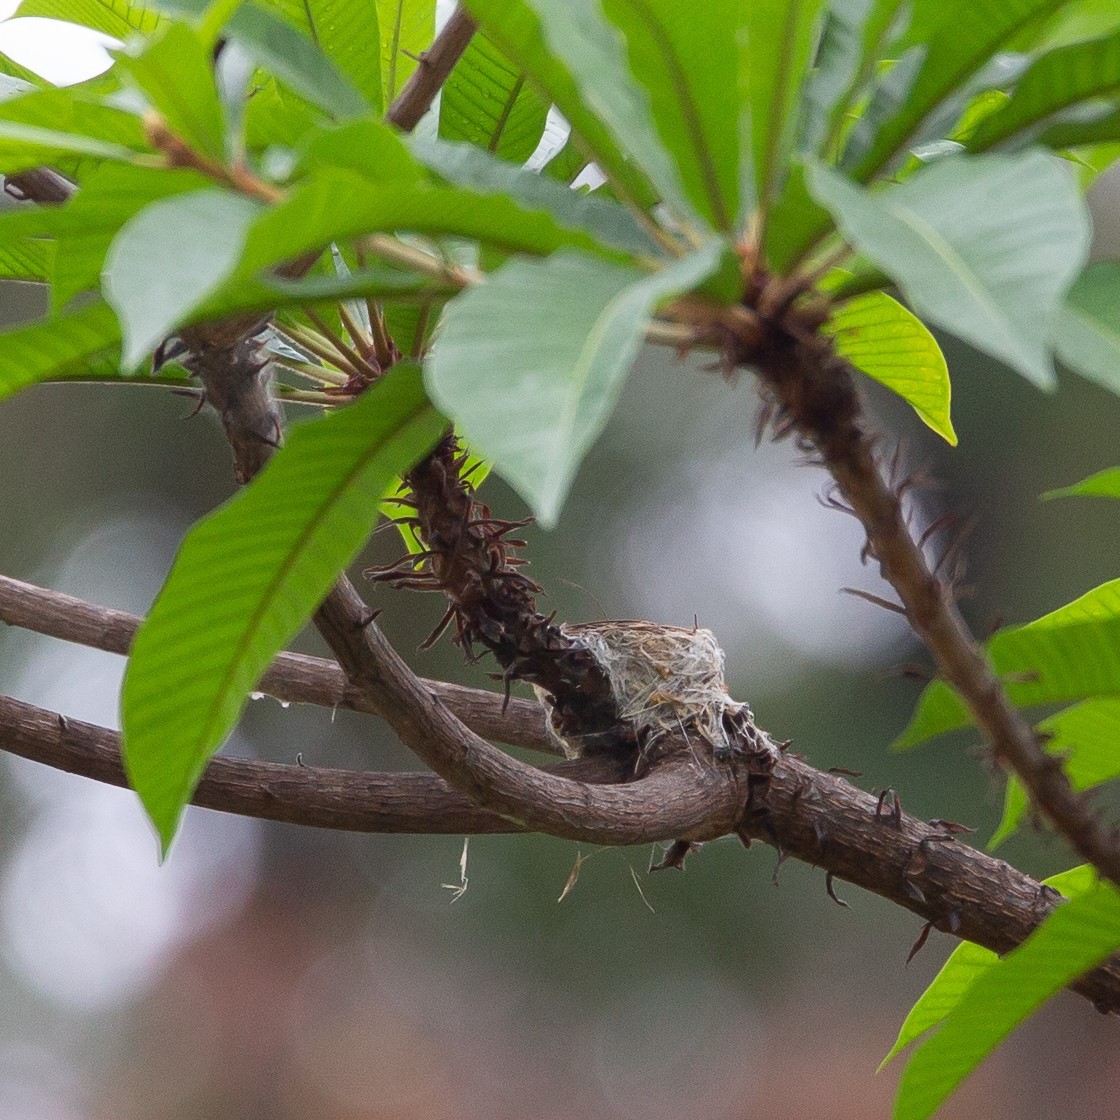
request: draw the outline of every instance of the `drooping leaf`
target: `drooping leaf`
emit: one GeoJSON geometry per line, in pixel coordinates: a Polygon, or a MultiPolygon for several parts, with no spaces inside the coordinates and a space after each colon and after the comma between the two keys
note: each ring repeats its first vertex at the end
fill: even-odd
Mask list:
{"type": "Polygon", "coordinates": [[[1096,473],[1072,485],[1046,492],[1041,496],[1045,499],[1051,499],[1078,496],[1120,498],[1120,467],[1113,467],[1096,473]]]}
{"type": "Polygon", "coordinates": [[[544,526],[554,525],[582,457],[607,420],[657,303],[699,285],[718,265],[720,242],[715,241],[650,276],[566,250],[544,261],[513,260],[448,306],[438,339],[425,371],[432,398],[455,422],[473,448],[525,497],[544,526]]]}
{"type": "Polygon", "coordinates": [[[123,362],[133,368],[210,294],[216,290],[237,264],[247,232],[259,212],[259,206],[243,196],[217,189],[205,189],[156,201],[128,221],[115,238],[106,257],[103,285],[106,298],[119,315],[124,335],[123,362]]]}
{"type": "Polygon", "coordinates": [[[173,838],[182,811],[207,762],[234,727],[250,692],[275,655],[306,623],[338,575],[355,556],[377,521],[380,500],[393,480],[433,447],[446,425],[424,395],[418,368],[406,365],[389,372],[350,407],[300,427],[253,483],[189,532],[166,583],[133,645],[122,693],[122,748],[129,779],[157,828],[165,851],[173,838]]]}
{"type": "MultiPolygon", "coordinates": [[[[1088,790],[1120,776],[1120,699],[1096,699],[1083,702],[1040,722],[1038,727],[1045,737],[1044,750],[1062,759],[1062,768],[1075,790],[1088,790]]],[[[1009,774],[1002,818],[988,845],[991,851],[1018,829],[1029,805],[1028,795],[1018,779],[1009,774]]]]}
{"type": "Polygon", "coordinates": [[[896,112],[883,122],[869,147],[849,173],[858,181],[865,181],[886,165],[912,138],[942,102],[964,87],[1014,35],[1043,21],[1062,4],[1064,0],[916,0],[908,33],[896,49],[919,48],[920,64],[896,112]]]}
{"type": "Polygon", "coordinates": [[[1071,169],[1060,161],[1037,151],[1011,157],[991,155],[944,160],[903,184],[872,194],[820,165],[810,169],[810,190],[833,214],[849,242],[896,281],[918,313],[981,350],[1003,360],[1040,386],[1050,386],[1054,379],[1049,350],[1052,325],[1067,291],[1087,255],[1091,227],[1071,169]]]}
{"type": "Polygon", "coordinates": [[[99,301],[69,314],[56,316],[34,324],[0,332],[0,400],[45,378],[63,375],[79,367],[85,361],[119,342],[120,334],[115,316],[107,305],[99,301]]]}
{"type": "Polygon", "coordinates": [[[926,424],[953,446],[958,442],[950,417],[951,389],[947,365],[937,342],[920,320],[895,300],[882,293],[869,293],[835,309],[823,329],[834,339],[837,352],[866,374],[907,400],[926,424]]]}
{"type": "Polygon", "coordinates": [[[977,128],[967,144],[972,151],[986,150],[1051,119],[1062,111],[1095,98],[1113,98],[1120,89],[1120,31],[1104,38],[1087,40],[1059,48],[1044,55],[1036,61],[1017,83],[1013,93],[1002,109],[986,117],[977,128]]]}
{"type": "Polygon", "coordinates": [[[417,66],[417,59],[432,43],[435,33],[436,0],[376,0],[382,52],[381,70],[384,106],[390,105],[417,66]]]}
{"type": "Polygon", "coordinates": [[[146,41],[135,54],[128,50],[114,52],[119,64],[132,78],[172,132],[192,149],[222,164],[226,160],[224,114],[214,81],[211,60],[211,52],[196,30],[184,23],[169,23],[154,40],[146,41]]]}
{"type": "Polygon", "coordinates": [[[1094,889],[1056,908],[1025,942],[977,977],[939,1030],[915,1051],[901,1077],[894,1113],[895,1120],[927,1120],[954,1089],[1019,1024],[1051,996],[1110,955],[1120,944],[1120,893],[1103,882],[1094,889]]]}
{"type": "Polygon", "coordinates": [[[507,195],[529,208],[547,211],[564,227],[584,230],[604,245],[638,256],[661,255],[660,247],[625,206],[577,191],[528,171],[522,170],[494,158],[472,146],[415,139],[411,145],[413,152],[420,161],[450,183],[484,193],[498,193],[507,195]]]}
{"type": "Polygon", "coordinates": [[[809,68],[819,29],[823,0],[763,0],[745,6],[745,35],[741,58],[740,96],[744,99],[750,151],[749,157],[744,143],[743,198],[757,205],[765,225],[782,184],[797,133],[800,90],[809,68]]]}
{"type": "Polygon", "coordinates": [[[1059,314],[1054,330],[1055,348],[1061,362],[1082,376],[1114,392],[1120,393],[1120,262],[1100,261],[1088,266],[1074,283],[1059,314]]]}
{"type": "Polygon", "coordinates": [[[595,160],[614,184],[620,198],[646,210],[659,198],[687,214],[678,175],[657,138],[644,94],[629,77],[618,32],[601,18],[592,0],[466,0],[466,6],[498,48],[533,81],[543,96],[554,103],[570,123],[588,157],[595,160]]]}
{"type": "Polygon", "coordinates": [[[677,0],[603,0],[603,12],[623,34],[631,73],[646,92],[659,138],[672,157],[691,206],[712,228],[730,232],[739,213],[739,107],[732,93],[737,84],[740,11],[735,3],[680,4],[677,0]]]}
{"type": "Polygon", "coordinates": [[[518,69],[511,64],[485,35],[480,32],[475,34],[441,91],[438,134],[443,140],[468,142],[515,164],[523,163],[535,150],[543,134],[549,105],[518,69]]]}
{"type": "MultiPolygon", "coordinates": [[[[1026,707],[1077,700],[1098,696],[1120,696],[1120,579],[1104,584],[1063,607],[1027,625],[1000,630],[987,644],[987,652],[995,671],[1003,677],[1008,696],[1016,706],[1026,707]]],[[[894,744],[895,749],[907,749],[937,735],[970,726],[971,718],[962,700],[946,683],[937,680],[923,691],[911,722],[894,744]]]]}
{"type": "MultiPolygon", "coordinates": [[[[998,954],[972,942],[962,942],[953,952],[937,975],[917,1001],[903,1023],[896,1041],[879,1066],[880,1071],[909,1044],[943,1021],[956,1007],[977,978],[999,960],[998,954]]],[[[1081,896],[1096,886],[1099,878],[1090,866],[1084,865],[1045,879],[1044,883],[1071,899],[1081,896]]]]}

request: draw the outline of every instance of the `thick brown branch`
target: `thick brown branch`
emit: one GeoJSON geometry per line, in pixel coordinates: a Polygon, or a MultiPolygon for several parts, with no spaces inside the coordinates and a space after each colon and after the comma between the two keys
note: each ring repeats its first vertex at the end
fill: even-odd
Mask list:
{"type": "MultiPolygon", "coordinates": [[[[742,833],[772,845],[780,837],[783,854],[805,861],[886,898],[951,932],[1002,953],[1021,942],[1057,903],[1055,894],[1011,867],[947,836],[946,829],[903,815],[876,819],[876,800],[838,777],[818,771],[789,755],[780,760],[769,779],[769,818],[758,817],[742,833]]],[[[363,832],[457,834],[520,832],[520,825],[473,806],[467,798],[434,775],[407,773],[358,773],[218,757],[210,762],[192,800],[198,806],[286,823],[363,832]]],[[[115,733],[0,696],[0,749],[59,769],[118,786],[126,785],[115,733]]],[[[1120,965],[1112,962],[1080,979],[1073,987],[1103,1010],[1120,1011],[1120,965]]],[[[549,774],[605,783],[622,779],[619,762],[601,757],[556,764],[549,774]]],[[[655,800],[645,809],[650,817],[662,811],[655,800]]]]}
{"type": "Polygon", "coordinates": [[[411,132],[427,111],[455,65],[466,49],[478,25],[461,7],[452,14],[430,47],[421,55],[419,64],[387,111],[386,119],[405,132],[411,132]]]}
{"type": "MultiPolygon", "coordinates": [[[[127,655],[142,619],[126,612],[94,605],[73,597],[0,575],[0,621],[42,634],[116,654],[127,655]]],[[[422,685],[436,696],[475,733],[486,738],[554,754],[560,751],[546,727],[544,713],[538,703],[512,698],[503,713],[503,697],[490,692],[437,681],[423,680],[422,685]]],[[[331,708],[340,707],[376,715],[382,714],[359,689],[349,685],[341,668],[332,661],[300,654],[281,653],[260,683],[259,691],[283,701],[314,704],[331,708]]]]}
{"type": "Polygon", "coordinates": [[[1044,752],[1029,721],[1014,706],[958,611],[952,586],[929,568],[921,547],[908,530],[900,497],[881,474],[849,367],[832,352],[831,345],[791,322],[788,329],[773,323],[761,345],[755,339],[736,358],[757,368],[779,411],[779,422],[788,426],[818,455],[836,480],[841,494],[866,529],[869,552],[899,596],[912,627],[934,657],[941,676],[959,692],[991,746],[995,758],[1019,775],[1036,805],[1079,854],[1120,887],[1120,845],[1115,834],[1093,815],[1086,800],[1073,791],[1058,761],[1044,752]]]}

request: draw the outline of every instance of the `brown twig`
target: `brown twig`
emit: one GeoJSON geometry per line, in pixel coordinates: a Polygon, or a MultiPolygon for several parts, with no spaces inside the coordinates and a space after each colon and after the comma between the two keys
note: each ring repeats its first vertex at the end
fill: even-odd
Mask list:
{"type": "MultiPolygon", "coordinates": [[[[773,845],[780,835],[783,853],[823,868],[827,873],[887,898],[943,930],[1003,953],[1020,943],[1059,902],[1057,894],[1004,863],[951,838],[938,822],[924,823],[902,813],[900,828],[872,827],[874,797],[787,754],[776,765],[769,780],[769,820],[755,819],[741,834],[773,845]]],[[[359,773],[219,757],[211,761],[193,797],[193,804],[216,810],[306,826],[354,831],[441,834],[511,833],[524,831],[518,824],[479,808],[435,775],[410,773],[359,773]]],[[[0,749],[55,768],[114,785],[126,786],[116,733],[7,698],[0,698],[0,749]]],[[[1081,978],[1073,988],[1105,1011],[1120,1012],[1120,962],[1112,961],[1081,978]]],[[[600,784],[622,778],[619,761],[602,757],[555,764],[548,773],[600,784]]],[[[665,804],[651,798],[642,809],[651,820],[665,813],[665,804]]],[[[642,784],[629,784],[618,791],[657,793],[642,784]]]]}
{"type": "Polygon", "coordinates": [[[425,114],[453,68],[468,46],[477,28],[477,24],[463,8],[456,8],[430,47],[420,55],[419,64],[386,112],[386,119],[405,132],[412,131],[425,114]]]}

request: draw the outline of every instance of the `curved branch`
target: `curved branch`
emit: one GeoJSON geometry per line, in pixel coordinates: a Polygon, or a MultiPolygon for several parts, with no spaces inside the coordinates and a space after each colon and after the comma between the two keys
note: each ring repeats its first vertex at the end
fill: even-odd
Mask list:
{"type": "MultiPolygon", "coordinates": [[[[45,635],[115,654],[127,655],[142,619],[126,612],[99,606],[0,574],[0,621],[45,635]]],[[[543,709],[534,701],[512,698],[503,712],[503,697],[491,692],[422,678],[423,687],[436,694],[472,731],[485,738],[557,755],[560,749],[547,731],[543,709]]],[[[348,683],[342,669],[332,661],[302,654],[280,653],[258,686],[258,690],[281,701],[339,707],[375,715],[383,714],[361,691],[348,683]]]]}
{"type": "MultiPolygon", "coordinates": [[[[876,817],[876,800],[835,775],[820,772],[798,759],[786,755],[776,764],[769,783],[769,819],[758,818],[741,835],[774,845],[780,835],[782,852],[882,896],[950,932],[1002,953],[1020,943],[1058,902],[1056,894],[1002,862],[950,838],[940,824],[921,822],[907,815],[876,817]]],[[[194,794],[193,803],[210,809],[287,823],[360,832],[450,834],[511,833],[524,831],[518,824],[477,807],[435,775],[412,773],[359,773],[236,759],[212,759],[194,794]]],[[[0,749],[49,766],[118,786],[126,785],[116,733],[0,696],[0,749]]],[[[1072,987],[1103,1010],[1120,1012],[1120,964],[1114,960],[1086,975],[1072,987]]],[[[583,782],[614,782],[622,779],[619,762],[601,757],[556,764],[548,773],[581,778],[583,782]]],[[[660,808],[652,798],[645,811],[652,817],[660,808]]],[[[648,788],[642,782],[622,789],[648,788]]]]}

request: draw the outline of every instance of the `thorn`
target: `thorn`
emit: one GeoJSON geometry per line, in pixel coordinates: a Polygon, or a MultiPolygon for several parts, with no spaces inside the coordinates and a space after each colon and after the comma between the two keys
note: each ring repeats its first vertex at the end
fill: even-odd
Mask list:
{"type": "Polygon", "coordinates": [[[917,902],[924,904],[927,902],[926,896],[918,886],[909,879],[903,878],[903,888],[906,893],[917,902]]]}
{"type": "MultiPolygon", "coordinates": [[[[433,630],[421,644],[419,648],[423,650],[431,648],[440,638],[456,615],[456,606],[452,603],[447,609],[433,630]]],[[[508,683],[507,685],[507,704],[508,702],[508,683]]],[[[505,708],[503,706],[503,715],[505,708]]]]}
{"type": "Polygon", "coordinates": [[[977,831],[976,829],[957,822],[950,821],[938,818],[929,820],[928,824],[932,827],[939,828],[950,834],[969,833],[973,833],[977,831]]]}
{"type": "Polygon", "coordinates": [[[872,593],[860,589],[849,587],[840,588],[841,593],[849,594],[883,608],[906,617],[908,613],[904,607],[872,593]]]}
{"type": "Polygon", "coordinates": [[[950,512],[943,515],[932,522],[920,536],[917,541],[918,548],[923,549],[932,537],[940,531],[954,524],[957,520],[956,515],[950,512]]]}
{"type": "Polygon", "coordinates": [[[894,827],[901,832],[902,829],[902,809],[900,797],[897,792],[893,791],[893,810],[891,817],[894,827]]]}
{"type": "Polygon", "coordinates": [[[864,772],[857,771],[843,767],[838,766],[828,767],[826,772],[832,774],[842,775],[860,778],[864,772]]]}
{"type": "Polygon", "coordinates": [[[305,768],[304,758],[302,752],[297,752],[296,757],[296,764],[298,767],[305,768]]]}
{"type": "Polygon", "coordinates": [[[61,713],[57,715],[57,720],[60,731],[65,735],[69,732],[69,724],[67,718],[61,713]]]}
{"type": "Polygon", "coordinates": [[[382,608],[368,610],[360,619],[356,620],[355,625],[357,630],[362,631],[372,623],[382,612],[382,608]]]}
{"type": "Polygon", "coordinates": [[[908,965],[923,947],[928,939],[931,930],[933,927],[933,922],[926,922],[918,935],[909,952],[905,963],[908,965]]]}
{"type": "Polygon", "coordinates": [[[700,848],[700,844],[683,840],[677,840],[672,843],[660,861],[656,863],[651,862],[648,871],[652,873],[670,869],[685,871],[685,859],[691,852],[700,848]]]}
{"type": "Polygon", "coordinates": [[[779,842],[777,850],[778,854],[776,863],[772,875],[772,884],[776,887],[780,886],[779,879],[780,868],[788,857],[788,853],[784,849],[779,842]]]}
{"type": "Polygon", "coordinates": [[[837,904],[843,908],[849,908],[849,904],[837,896],[834,890],[834,875],[832,871],[828,871],[825,878],[826,892],[831,899],[837,904]]]}

